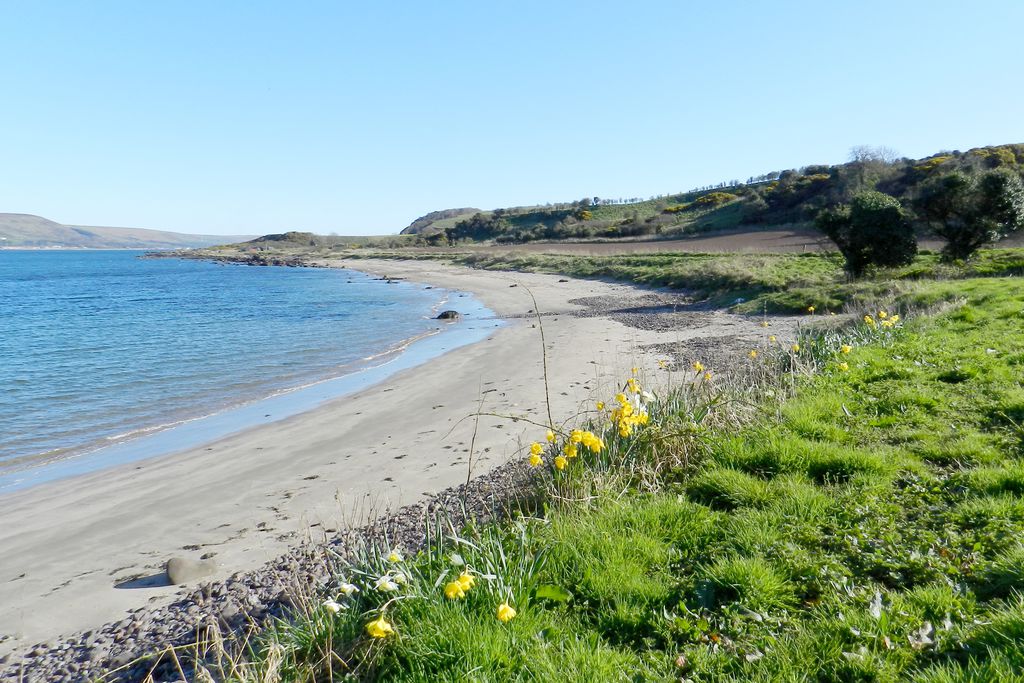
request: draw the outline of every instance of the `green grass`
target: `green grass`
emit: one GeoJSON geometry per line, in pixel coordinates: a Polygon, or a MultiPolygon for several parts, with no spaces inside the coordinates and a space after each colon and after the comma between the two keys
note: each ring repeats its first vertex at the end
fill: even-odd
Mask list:
{"type": "Polygon", "coordinates": [[[362,582],[364,588],[337,617],[312,602],[308,613],[258,636],[237,679],[254,680],[274,669],[285,680],[319,680],[345,670],[358,679],[409,681],[619,681],[623,680],[766,681],[1022,681],[1024,655],[1024,281],[1009,277],[932,281],[917,293],[921,305],[960,296],[965,304],[884,331],[859,325],[806,337],[795,362],[787,353],[764,359],[762,380],[745,379],[721,390],[692,384],[651,406],[651,423],[634,437],[607,436],[607,451],[574,459],[566,473],[549,471],[543,512],[469,530],[396,565],[371,552],[337,578],[362,582]],[[477,572],[477,584],[463,600],[445,600],[439,592],[465,565],[477,572]],[[410,579],[392,602],[366,585],[375,576],[400,570],[410,579]],[[362,628],[383,609],[397,633],[383,640],[369,639],[362,628]],[[730,405],[760,396],[762,403],[754,418],[737,424],[730,405]],[[503,624],[494,615],[502,601],[515,605],[517,617],[503,624]],[[668,459],[671,445],[700,457],[668,459]],[[855,347],[845,356],[838,351],[843,342],[855,347]]]}
{"type": "Polygon", "coordinates": [[[982,250],[972,262],[954,267],[941,263],[937,254],[924,252],[906,267],[881,271],[860,280],[849,280],[842,271],[842,258],[837,254],[721,254],[657,253],[638,255],[587,256],[562,254],[465,252],[453,251],[414,255],[404,252],[367,251],[353,256],[439,259],[483,269],[555,273],[585,278],[607,279],[687,291],[713,305],[726,306],[737,312],[804,312],[812,304],[820,313],[893,302],[922,307],[973,295],[980,303],[1002,296],[1001,287],[1013,288],[1013,284],[994,285],[984,279],[1024,275],[1024,249],[982,250]]]}

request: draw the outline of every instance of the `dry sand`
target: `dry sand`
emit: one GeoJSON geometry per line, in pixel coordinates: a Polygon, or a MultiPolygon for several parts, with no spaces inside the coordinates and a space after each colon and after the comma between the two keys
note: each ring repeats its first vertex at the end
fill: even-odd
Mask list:
{"type": "MultiPolygon", "coordinates": [[[[650,385],[666,375],[656,364],[670,346],[685,360],[711,360],[726,347],[748,345],[765,334],[756,321],[719,312],[672,310],[682,298],[629,286],[535,274],[484,272],[426,262],[352,261],[346,267],[474,293],[508,323],[483,342],[456,350],[365,390],[288,419],[252,429],[193,450],[45,485],[0,497],[0,655],[119,619],[137,607],[167,603],[179,588],[159,584],[165,561],[174,555],[194,558],[211,552],[222,567],[217,578],[259,566],[306,539],[322,539],[333,530],[414,501],[465,480],[473,414],[482,396],[484,411],[545,420],[541,346],[528,286],[544,314],[553,413],[557,421],[610,396],[635,364],[650,385]],[[115,587],[135,579],[134,588],[115,587]],[[589,305],[569,302],[584,297],[589,305]]],[[[481,419],[473,475],[522,456],[521,445],[541,436],[543,430],[508,418],[481,419]]],[[[784,336],[784,320],[771,331],[784,336]]]]}

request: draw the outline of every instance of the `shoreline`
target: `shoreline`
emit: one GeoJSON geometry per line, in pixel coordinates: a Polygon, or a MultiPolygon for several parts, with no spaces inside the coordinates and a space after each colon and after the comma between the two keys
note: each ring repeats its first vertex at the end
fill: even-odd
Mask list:
{"type": "MultiPolygon", "coordinates": [[[[436,320],[436,327],[413,337],[399,340],[384,350],[338,367],[339,373],[225,406],[210,413],[182,419],[169,424],[138,427],[116,437],[107,437],[108,443],[92,444],[58,453],[49,452],[24,456],[0,462],[0,503],[11,493],[28,490],[36,486],[153,458],[167,456],[200,447],[259,426],[269,424],[316,409],[327,403],[365,389],[370,385],[384,381],[397,372],[432,360],[452,349],[479,342],[495,327],[503,324],[500,318],[470,294],[457,290],[439,288],[440,298],[431,307],[431,317],[435,315],[455,298],[459,298],[464,318],[457,326],[436,320]]],[[[347,266],[345,270],[373,276],[347,266]]]]}
{"type": "Polygon", "coordinates": [[[11,559],[0,573],[0,656],[43,642],[58,643],[77,632],[165,606],[190,587],[156,585],[167,558],[210,556],[221,565],[212,581],[255,570],[309,542],[323,542],[457,485],[522,457],[521,447],[537,438],[538,429],[514,418],[543,419],[542,355],[530,291],[544,315],[553,413],[560,420],[612,395],[633,365],[655,385],[667,347],[677,348],[679,357],[708,358],[730,343],[743,345],[761,332],[754,320],[715,311],[685,311],[685,297],[624,285],[539,274],[480,271],[434,263],[360,260],[356,263],[328,263],[474,293],[482,303],[509,322],[482,341],[459,348],[359,392],[273,424],[253,428],[204,447],[52,483],[6,496],[0,515],[0,545],[11,559]],[[481,420],[471,471],[466,471],[472,419],[482,396],[485,410],[509,417],[481,420]]]}

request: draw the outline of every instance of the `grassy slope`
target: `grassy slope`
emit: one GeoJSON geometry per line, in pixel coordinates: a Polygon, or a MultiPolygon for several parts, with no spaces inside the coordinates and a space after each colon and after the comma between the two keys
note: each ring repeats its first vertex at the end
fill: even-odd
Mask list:
{"type": "Polygon", "coordinates": [[[983,250],[965,269],[943,266],[935,254],[921,253],[911,266],[879,272],[872,277],[852,282],[843,275],[841,257],[836,254],[709,254],[663,253],[640,255],[587,256],[577,255],[443,252],[422,254],[376,252],[352,253],[351,257],[434,258],[485,269],[545,272],[590,278],[605,278],[654,286],[661,286],[690,291],[719,305],[733,304],[738,298],[745,301],[734,309],[740,312],[800,312],[811,304],[821,311],[869,302],[886,301],[913,291],[937,278],[1016,275],[1024,274],[1024,249],[983,250]]]}
{"type": "Polygon", "coordinates": [[[574,459],[565,473],[544,469],[548,505],[542,517],[462,532],[460,542],[393,564],[373,552],[342,576],[364,587],[336,617],[313,605],[310,615],[266,635],[252,676],[273,667],[288,680],[309,680],[327,666],[385,680],[538,680],[848,681],[1023,681],[1024,661],[1024,386],[1024,283],[1015,277],[922,282],[901,303],[908,308],[964,298],[967,302],[935,317],[921,316],[891,330],[863,326],[807,334],[798,353],[765,342],[758,358],[731,369],[734,380],[693,383],[675,373],[672,397],[652,405],[652,423],[629,439],[607,436],[608,450],[574,459]],[[480,578],[464,600],[445,600],[440,587],[462,569],[452,561],[454,551],[480,578]],[[365,637],[363,627],[382,607],[397,633],[379,641],[365,637]],[[374,576],[402,571],[410,582],[393,595],[372,590],[374,576]],[[513,603],[519,614],[505,625],[494,617],[500,601],[513,603]],[[740,428],[733,425],[752,401],[759,406],[740,428]]]}

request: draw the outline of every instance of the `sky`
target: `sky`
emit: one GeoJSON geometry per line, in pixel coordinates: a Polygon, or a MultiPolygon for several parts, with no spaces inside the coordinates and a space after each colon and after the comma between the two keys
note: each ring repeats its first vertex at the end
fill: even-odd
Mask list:
{"type": "Polygon", "coordinates": [[[855,145],[887,146],[908,157],[1024,140],[1024,56],[1018,41],[1024,6],[1021,0],[840,2],[529,2],[258,2],[0,1],[0,212],[34,213],[67,224],[141,227],[207,234],[258,234],[296,230],[354,235],[395,233],[428,211],[454,207],[492,208],[602,197],[646,197],[808,164],[844,162],[855,145]]]}

